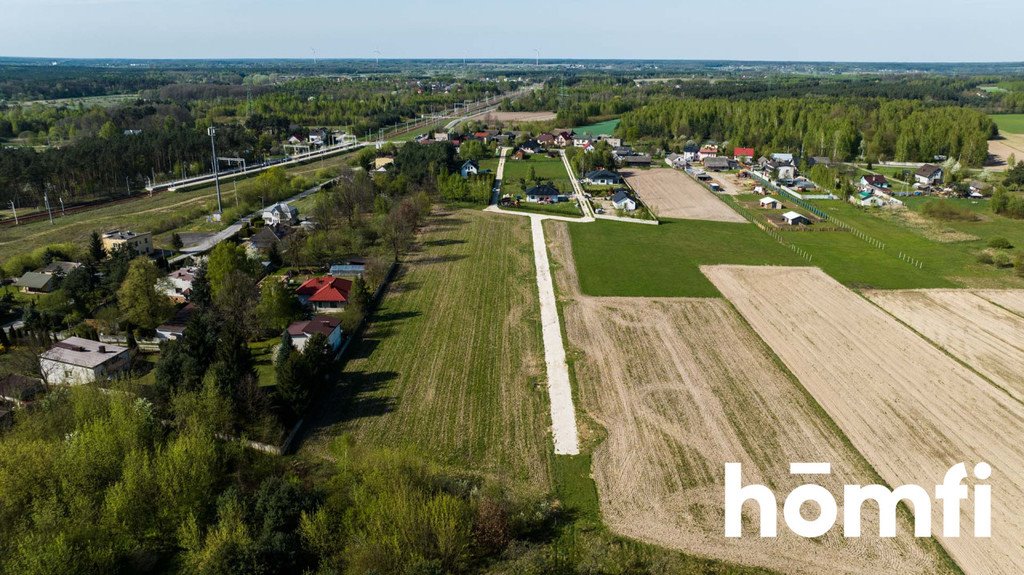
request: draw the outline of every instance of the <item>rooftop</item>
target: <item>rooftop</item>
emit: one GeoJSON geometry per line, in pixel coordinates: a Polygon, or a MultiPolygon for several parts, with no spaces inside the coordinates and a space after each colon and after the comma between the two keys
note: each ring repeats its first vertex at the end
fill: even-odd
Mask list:
{"type": "Polygon", "coordinates": [[[93,368],[103,364],[123,353],[128,351],[128,348],[110,344],[104,344],[96,341],[73,336],[57,343],[48,350],[41,354],[40,358],[82,367],[93,368]]]}
{"type": "Polygon", "coordinates": [[[289,325],[287,329],[291,336],[296,337],[305,335],[308,336],[318,333],[328,336],[340,325],[340,321],[333,317],[322,315],[318,315],[309,320],[296,321],[289,325]]]}

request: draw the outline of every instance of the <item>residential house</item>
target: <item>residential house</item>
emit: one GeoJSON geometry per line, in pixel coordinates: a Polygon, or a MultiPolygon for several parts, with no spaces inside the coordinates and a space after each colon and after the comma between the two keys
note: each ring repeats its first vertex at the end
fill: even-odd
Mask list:
{"type": "Polygon", "coordinates": [[[700,147],[693,143],[684,145],[683,153],[683,157],[686,162],[695,162],[699,159],[699,155],[700,147]]]}
{"type": "Polygon", "coordinates": [[[543,184],[530,188],[525,192],[527,201],[534,203],[557,203],[561,201],[567,201],[568,198],[557,189],[549,184],[543,184]]]}
{"type": "Polygon", "coordinates": [[[716,145],[704,145],[699,149],[697,158],[700,160],[705,160],[706,158],[717,157],[719,152],[719,147],[716,145]]]}
{"type": "Polygon", "coordinates": [[[449,141],[450,137],[447,132],[435,132],[433,135],[433,140],[436,142],[445,142],[449,141]]]}
{"type": "Polygon", "coordinates": [[[127,371],[130,361],[130,352],[128,348],[73,336],[54,344],[51,348],[40,354],[40,369],[44,379],[49,385],[78,385],[111,378],[127,371]]]}
{"type": "Polygon", "coordinates": [[[0,402],[8,402],[18,407],[22,407],[30,403],[42,395],[45,391],[45,387],[40,379],[25,376],[17,374],[8,374],[0,377],[0,402]]]}
{"type": "Polygon", "coordinates": [[[101,241],[104,249],[109,255],[122,246],[126,246],[129,249],[140,255],[147,255],[153,252],[152,235],[150,232],[138,233],[128,230],[112,230],[102,234],[101,241]]]}
{"type": "Polygon", "coordinates": [[[862,176],[859,182],[861,187],[883,188],[887,189],[890,187],[890,183],[884,175],[878,174],[869,174],[862,176]]]}
{"type": "Polygon", "coordinates": [[[341,347],[343,331],[337,318],[324,315],[316,315],[312,319],[293,322],[288,326],[287,330],[292,340],[293,346],[299,351],[303,350],[308,340],[314,335],[319,333],[325,336],[328,344],[333,351],[337,352],[341,347]]]}
{"type": "Polygon", "coordinates": [[[55,290],[59,279],[53,274],[47,274],[39,272],[26,272],[13,283],[24,293],[31,294],[40,294],[49,293],[55,290]]]}
{"type": "Polygon", "coordinates": [[[322,128],[310,130],[308,138],[309,144],[313,146],[323,146],[327,144],[329,136],[327,130],[322,128]]]}
{"type": "Polygon", "coordinates": [[[637,207],[636,201],[632,198],[626,190],[619,190],[612,196],[612,203],[615,208],[620,210],[629,211],[627,212],[635,211],[637,207]]]}
{"type": "Polygon", "coordinates": [[[599,141],[598,137],[592,134],[586,133],[582,134],[577,134],[573,136],[573,146],[580,148],[584,148],[591,146],[599,141]]]}
{"type": "Polygon", "coordinates": [[[794,155],[790,153],[774,153],[770,155],[772,160],[781,164],[785,164],[794,165],[794,155]]]}
{"type": "Polygon", "coordinates": [[[759,204],[760,208],[765,209],[771,209],[775,210],[782,209],[782,203],[777,199],[769,196],[765,196],[759,200],[759,204]]]}
{"type": "Polygon", "coordinates": [[[536,138],[537,142],[543,147],[554,145],[556,142],[556,136],[549,133],[545,133],[540,135],[536,138]]]}
{"type": "Polygon", "coordinates": [[[183,334],[186,326],[197,308],[193,303],[188,303],[177,310],[172,318],[165,323],[156,328],[157,339],[171,340],[180,338],[183,334]]]}
{"type": "Polygon", "coordinates": [[[811,223],[809,219],[802,215],[794,211],[783,213],[782,217],[786,224],[791,225],[808,225],[811,223]]]}
{"type": "Polygon", "coordinates": [[[622,142],[621,138],[614,137],[608,136],[600,136],[599,139],[605,142],[613,148],[622,146],[622,142]]]}
{"type": "Polygon", "coordinates": [[[918,169],[915,174],[915,181],[923,185],[938,185],[942,183],[944,178],[944,172],[941,166],[930,164],[925,164],[918,169]]]}
{"type": "Polygon", "coordinates": [[[373,163],[373,167],[375,171],[381,171],[386,170],[388,166],[394,165],[394,157],[381,157],[375,158],[373,163]]]}
{"type": "Polygon", "coordinates": [[[277,225],[295,225],[298,221],[298,209],[285,202],[279,202],[265,209],[261,215],[266,225],[270,226],[277,225]]]}
{"type": "Polygon", "coordinates": [[[461,165],[460,171],[462,178],[467,178],[470,176],[476,176],[479,172],[479,166],[477,162],[473,160],[468,160],[461,165]]]}
{"type": "Polygon", "coordinates": [[[730,170],[732,166],[730,159],[725,157],[711,156],[713,157],[707,157],[703,159],[703,165],[706,170],[719,172],[718,171],[730,170]]]}
{"type": "Polygon", "coordinates": [[[253,258],[259,258],[269,253],[272,246],[278,245],[285,234],[283,226],[279,226],[265,225],[248,239],[245,244],[246,251],[249,256],[253,258]]]}
{"type": "Polygon", "coordinates": [[[620,175],[605,169],[596,170],[586,173],[582,182],[593,185],[617,185],[622,183],[622,179],[620,175]]]}
{"type": "Polygon", "coordinates": [[[808,162],[808,166],[812,167],[816,165],[822,165],[826,167],[831,167],[833,164],[832,159],[828,157],[816,156],[810,158],[808,162]]]}
{"type": "Polygon", "coordinates": [[[519,146],[519,150],[523,151],[529,154],[536,154],[542,151],[543,147],[539,141],[534,139],[532,139],[525,142],[519,146]]]}
{"type": "Polygon", "coordinates": [[[796,178],[798,171],[796,167],[792,165],[783,165],[777,168],[778,179],[783,180],[792,180],[796,178]]]}
{"type": "Polygon", "coordinates": [[[518,161],[523,160],[528,158],[529,154],[525,149],[521,148],[516,150],[514,154],[512,155],[512,159],[518,161]]]}
{"type": "Polygon", "coordinates": [[[179,303],[186,302],[191,292],[193,281],[198,270],[194,267],[186,267],[174,271],[170,273],[158,283],[157,289],[165,294],[171,299],[179,303]]]}
{"type": "Polygon", "coordinates": [[[851,203],[855,203],[857,205],[867,207],[881,207],[887,204],[884,198],[877,196],[869,190],[859,192],[856,196],[851,196],[851,203]]]}
{"type": "Polygon", "coordinates": [[[749,163],[753,160],[755,153],[754,148],[740,147],[736,147],[734,150],[733,156],[735,160],[749,163]]]}
{"type": "Polygon", "coordinates": [[[566,147],[573,144],[573,136],[571,132],[563,131],[555,135],[554,142],[556,146],[562,147],[566,147]]]}
{"type": "Polygon", "coordinates": [[[318,310],[327,309],[337,309],[344,308],[347,304],[352,284],[351,280],[329,276],[310,278],[301,285],[294,291],[303,305],[309,305],[318,310]]]}
{"type": "Polygon", "coordinates": [[[673,153],[666,156],[665,158],[665,162],[668,166],[681,169],[686,167],[687,161],[683,154],[677,154],[673,153]]]}

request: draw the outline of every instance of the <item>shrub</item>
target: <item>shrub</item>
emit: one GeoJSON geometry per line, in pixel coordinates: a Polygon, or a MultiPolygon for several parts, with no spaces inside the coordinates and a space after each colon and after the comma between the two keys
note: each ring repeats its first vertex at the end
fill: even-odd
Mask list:
{"type": "Polygon", "coordinates": [[[1003,251],[999,251],[992,256],[993,260],[993,265],[999,268],[1007,268],[1013,266],[1013,261],[1010,255],[1003,251]]]}
{"type": "Polygon", "coordinates": [[[983,264],[990,265],[994,263],[993,257],[991,253],[987,251],[982,251],[984,252],[979,253],[977,257],[977,261],[983,264]]]}
{"type": "Polygon", "coordinates": [[[975,221],[979,218],[971,209],[965,206],[958,205],[948,200],[930,200],[923,205],[922,209],[922,213],[932,218],[945,221],[975,221]]]}
{"type": "Polygon", "coordinates": [[[988,247],[995,249],[1012,249],[1013,247],[1012,243],[1008,239],[1004,237],[992,237],[988,242],[988,247]]]}

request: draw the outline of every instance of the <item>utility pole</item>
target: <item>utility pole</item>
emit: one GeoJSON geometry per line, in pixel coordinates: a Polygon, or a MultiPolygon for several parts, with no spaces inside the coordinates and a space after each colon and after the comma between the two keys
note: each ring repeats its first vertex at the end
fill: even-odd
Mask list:
{"type": "Polygon", "coordinates": [[[129,177],[127,176],[125,177],[126,183],[126,189],[128,197],[130,197],[131,192],[130,189],[129,177]]]}
{"type": "Polygon", "coordinates": [[[61,209],[61,212],[62,216],[66,216],[65,210],[63,202],[62,197],[59,197],[59,201],[61,209]]]}
{"type": "Polygon", "coordinates": [[[219,174],[217,154],[216,155],[215,138],[216,130],[212,125],[208,129],[208,134],[211,140],[212,160],[213,170],[215,182],[215,186],[217,201],[217,215],[219,215],[223,212],[222,205],[221,192],[219,182],[219,174]]]}
{"type": "Polygon", "coordinates": [[[52,210],[51,209],[50,204],[48,200],[48,196],[44,191],[44,203],[48,213],[50,223],[53,224],[52,210]]]}
{"type": "Polygon", "coordinates": [[[14,218],[16,226],[17,225],[19,225],[16,209],[15,204],[13,200],[9,201],[14,218]]]}

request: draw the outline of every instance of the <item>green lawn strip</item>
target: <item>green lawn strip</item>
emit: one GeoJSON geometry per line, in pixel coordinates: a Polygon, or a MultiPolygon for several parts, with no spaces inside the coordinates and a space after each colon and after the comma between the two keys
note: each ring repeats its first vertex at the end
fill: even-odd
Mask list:
{"type": "Polygon", "coordinates": [[[762,232],[754,225],[693,220],[679,220],[665,219],[660,226],[646,226],[602,220],[584,225],[569,226],[573,251],[583,293],[595,296],[668,297],[720,297],[719,292],[701,272],[698,266],[718,264],[769,265],[807,265],[806,261],[762,232]]]}
{"type": "Polygon", "coordinates": [[[989,116],[997,125],[1000,131],[1015,134],[1024,134],[1024,114],[997,114],[989,116]]]}

